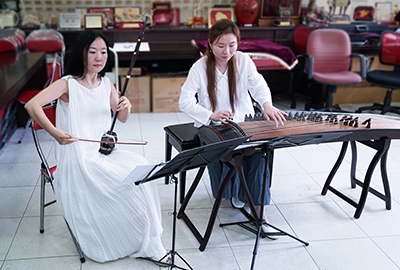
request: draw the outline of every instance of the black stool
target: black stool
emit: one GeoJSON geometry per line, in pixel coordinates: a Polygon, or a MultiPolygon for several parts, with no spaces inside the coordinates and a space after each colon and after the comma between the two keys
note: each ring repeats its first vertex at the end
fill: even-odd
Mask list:
{"type": "MultiPolygon", "coordinates": [[[[184,123],[186,124],[181,124],[164,127],[165,133],[166,134],[165,141],[165,161],[171,160],[172,146],[179,152],[200,146],[200,142],[197,133],[198,133],[197,128],[194,127],[194,123],[184,123]]],[[[185,196],[185,191],[186,171],[180,173],[179,179],[180,195],[180,203],[182,203],[185,196]]],[[[166,185],[170,182],[167,176],[165,180],[166,185]]]]}

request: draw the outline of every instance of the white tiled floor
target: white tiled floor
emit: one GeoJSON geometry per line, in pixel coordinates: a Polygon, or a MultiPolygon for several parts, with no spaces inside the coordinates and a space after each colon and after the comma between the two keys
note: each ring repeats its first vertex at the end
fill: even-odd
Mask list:
{"type": "MultiPolygon", "coordinates": [[[[388,161],[388,171],[392,194],[392,210],[386,210],[384,202],[369,194],[364,211],[358,220],[353,217],[355,209],[329,192],[325,197],[320,194],[325,180],[340,150],[340,143],[325,144],[275,150],[272,190],[272,203],[267,208],[268,222],[310,243],[308,247],[288,237],[281,237],[276,241],[261,239],[254,269],[326,269],[330,270],[341,269],[386,269],[400,269],[400,148],[400,141],[392,141],[388,161]]],[[[45,233],[39,234],[39,160],[31,137],[28,132],[21,144],[16,144],[22,130],[18,130],[0,153],[0,270],[53,269],[89,270],[94,269],[157,269],[155,265],[144,260],[126,258],[113,262],[100,264],[87,259],[85,263],[81,264],[65,223],[56,205],[46,208],[45,233]]],[[[250,269],[255,239],[254,235],[237,226],[219,227],[218,223],[244,220],[240,212],[231,208],[229,202],[224,201],[209,242],[204,252],[198,251],[199,244],[188,228],[181,220],[177,221],[176,250],[194,269],[221,270],[250,269]]],[[[164,126],[192,121],[182,113],[142,113],[132,115],[128,123],[116,127],[119,137],[142,139],[150,142],[145,146],[117,146],[129,147],[155,163],[164,161],[164,126]]],[[[205,231],[213,201],[208,178],[204,177],[186,211],[201,232],[205,231]]],[[[158,184],[162,206],[164,232],[163,241],[167,250],[171,249],[173,196],[174,185],[164,185],[164,179],[159,179],[158,184]]],[[[349,153],[333,181],[334,186],[355,199],[360,195],[360,188],[351,189],[349,185],[349,153]]],[[[357,176],[362,179],[369,159],[374,152],[360,145],[357,176]]],[[[373,177],[372,187],[382,190],[378,165],[373,177]]],[[[51,156],[54,143],[44,133],[45,151],[51,156]]],[[[188,172],[188,186],[196,171],[188,172]]],[[[181,267],[187,267],[177,256],[176,264],[181,267]]],[[[47,197],[54,198],[49,187],[47,197]]]]}

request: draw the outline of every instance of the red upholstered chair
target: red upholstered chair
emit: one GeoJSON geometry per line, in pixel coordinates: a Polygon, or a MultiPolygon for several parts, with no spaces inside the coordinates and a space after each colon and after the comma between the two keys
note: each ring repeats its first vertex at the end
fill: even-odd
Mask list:
{"type": "MultiPolygon", "coordinates": [[[[51,54],[56,53],[60,56],[61,64],[61,72],[62,74],[64,56],[65,54],[65,47],[64,40],[62,34],[57,31],[50,29],[49,30],[45,29],[36,30],[31,32],[26,39],[26,49],[30,51],[39,52],[43,52],[51,54]]],[[[52,70],[51,69],[52,63],[48,61],[48,71],[52,70]]],[[[50,76],[50,73],[47,74],[50,76]]]]}
{"type": "MultiPolygon", "coordinates": [[[[34,142],[39,156],[41,161],[41,176],[40,199],[40,233],[44,233],[44,212],[46,207],[56,202],[55,200],[45,203],[45,188],[47,183],[51,183],[50,184],[54,193],[54,189],[53,182],[54,178],[53,175],[56,170],[57,165],[50,167],[47,161],[47,159],[42,150],[41,146],[38,132],[43,128],[34,121],[31,126],[34,142]]],[[[52,103],[45,107],[44,111],[49,120],[55,125],[56,121],[56,102],[52,102],[52,103]]],[[[79,254],[81,262],[85,262],[85,259],[78,243],[71,231],[67,222],[67,225],[75,245],[79,254]]]]}
{"type": "Polygon", "coordinates": [[[290,72],[291,76],[292,84],[298,87],[293,87],[292,91],[290,95],[292,100],[291,108],[296,108],[296,97],[303,97],[307,99],[311,98],[298,90],[301,90],[299,86],[304,85],[308,83],[306,78],[304,78],[304,72],[305,62],[304,55],[306,51],[306,46],[308,35],[317,28],[309,28],[303,25],[298,25],[293,29],[291,41],[292,39],[291,48],[296,56],[298,63],[296,67],[290,72]]]}
{"type": "Polygon", "coordinates": [[[306,62],[305,71],[308,75],[308,79],[315,83],[322,84],[326,90],[325,106],[321,108],[308,103],[305,109],[308,110],[312,108],[324,111],[342,111],[338,105],[333,106],[333,95],[336,91],[338,85],[347,85],[359,83],[366,77],[365,58],[362,54],[352,54],[350,39],[348,35],[345,31],[337,29],[316,29],[309,34],[306,46],[306,62]],[[360,57],[360,74],[351,71],[351,65],[352,57],[360,57]]]}
{"type": "Polygon", "coordinates": [[[4,29],[0,31],[0,52],[7,52],[12,51],[19,52],[24,50],[25,40],[25,34],[22,30],[18,29],[4,29]]]}
{"type": "MultiPolygon", "coordinates": [[[[62,67],[60,56],[56,53],[53,55],[53,59],[51,63],[51,69],[49,78],[48,78],[46,83],[43,88],[44,89],[56,80],[61,77],[61,73],[62,67]]],[[[24,105],[25,104],[40,92],[43,89],[35,89],[33,90],[26,90],[20,93],[17,100],[20,104],[24,105]]],[[[19,143],[21,143],[24,135],[27,129],[30,125],[32,121],[33,120],[29,117],[25,125],[25,127],[18,142],[19,143]]]]}
{"type": "Polygon", "coordinates": [[[4,29],[0,31],[0,53],[5,52],[17,52],[21,49],[23,44],[24,44],[24,39],[20,37],[20,35],[14,29],[10,29],[4,30],[4,29]]]}
{"type": "Polygon", "coordinates": [[[293,48],[294,51],[296,55],[301,55],[305,53],[306,51],[306,47],[307,41],[309,34],[316,28],[309,28],[305,26],[301,25],[297,25],[293,30],[292,42],[293,48]]]}
{"type": "Polygon", "coordinates": [[[18,50],[18,46],[17,42],[13,39],[9,37],[0,37],[0,53],[14,51],[12,52],[17,52],[18,50]]]}
{"type": "Polygon", "coordinates": [[[400,88],[400,33],[390,31],[386,31],[381,34],[381,39],[380,54],[379,59],[381,64],[394,66],[392,71],[386,70],[377,70],[369,71],[372,64],[373,58],[372,59],[369,66],[367,70],[367,81],[377,86],[388,89],[384,100],[383,104],[375,103],[371,106],[360,107],[356,112],[361,112],[365,110],[381,110],[381,115],[390,112],[400,114],[400,107],[392,106],[391,107],[392,91],[400,88]]]}
{"type": "MultiPolygon", "coordinates": [[[[40,29],[31,32],[26,39],[26,49],[30,51],[39,52],[44,52],[51,56],[52,60],[47,62],[47,72],[48,80],[44,88],[46,87],[56,80],[60,78],[63,72],[63,64],[65,51],[65,47],[62,34],[54,30],[40,29]]],[[[20,94],[18,98],[18,103],[25,104],[43,89],[33,89],[24,91],[20,94]]],[[[25,126],[25,128],[18,142],[20,144],[27,128],[31,124],[31,119],[29,118],[25,126]]]]}

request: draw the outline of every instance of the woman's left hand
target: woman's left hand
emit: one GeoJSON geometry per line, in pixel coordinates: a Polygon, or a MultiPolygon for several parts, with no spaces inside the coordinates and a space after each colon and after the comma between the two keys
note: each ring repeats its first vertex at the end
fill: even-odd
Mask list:
{"type": "Polygon", "coordinates": [[[285,116],[287,116],[287,113],[284,112],[277,108],[273,106],[271,102],[265,102],[263,105],[263,111],[264,115],[267,120],[267,121],[272,120],[275,122],[275,126],[278,127],[279,123],[282,125],[284,125],[284,123],[286,120],[285,116]]]}
{"type": "Polygon", "coordinates": [[[119,98],[119,102],[117,106],[117,111],[121,111],[125,109],[128,109],[130,111],[132,105],[131,104],[129,100],[126,96],[123,96],[119,98]]]}

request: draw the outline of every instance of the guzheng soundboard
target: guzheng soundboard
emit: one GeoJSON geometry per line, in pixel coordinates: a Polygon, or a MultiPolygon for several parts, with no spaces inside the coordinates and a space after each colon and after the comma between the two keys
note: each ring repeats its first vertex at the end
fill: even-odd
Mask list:
{"type": "Polygon", "coordinates": [[[244,122],[237,123],[231,122],[227,125],[221,125],[202,127],[201,130],[205,143],[210,143],[235,137],[246,136],[252,136],[250,141],[257,141],[266,140],[276,148],[341,141],[357,141],[378,139],[385,137],[392,139],[400,139],[400,118],[373,114],[356,114],[334,113],[308,112],[296,111],[298,112],[289,112],[283,125],[276,126],[274,121],[271,120],[267,121],[262,114],[258,114],[246,116],[244,122]]]}

